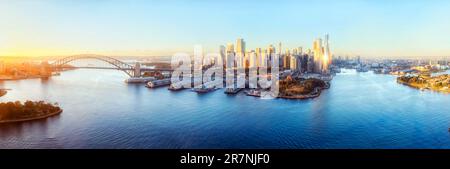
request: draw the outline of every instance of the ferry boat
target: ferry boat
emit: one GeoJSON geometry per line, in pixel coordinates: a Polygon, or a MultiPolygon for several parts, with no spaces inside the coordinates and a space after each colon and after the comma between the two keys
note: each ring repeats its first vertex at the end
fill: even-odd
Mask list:
{"type": "Polygon", "coordinates": [[[175,83],[170,84],[169,88],[167,89],[169,90],[176,91],[181,90],[186,88],[182,86],[190,86],[187,88],[191,88],[191,86],[197,86],[202,84],[202,79],[200,78],[190,78],[193,80],[189,81],[183,81],[175,83]]]}
{"type": "Polygon", "coordinates": [[[225,88],[227,89],[223,92],[226,94],[236,94],[243,89],[241,88],[225,88]]]}
{"type": "Polygon", "coordinates": [[[198,93],[206,93],[216,90],[216,88],[212,87],[214,88],[208,88],[204,86],[201,87],[203,88],[195,88],[192,90],[198,93]]]}
{"type": "Polygon", "coordinates": [[[175,91],[181,90],[185,88],[182,87],[178,87],[178,84],[170,84],[168,90],[175,91]]]}
{"type": "MultiPolygon", "coordinates": [[[[212,81],[214,82],[207,82],[203,84],[199,85],[198,84],[195,88],[194,86],[193,92],[194,91],[198,93],[205,93],[213,91],[217,89],[216,86],[217,86],[216,82],[212,81]]],[[[220,83],[222,83],[221,81],[220,83]]]]}
{"type": "Polygon", "coordinates": [[[171,81],[170,79],[163,79],[161,80],[157,80],[148,82],[146,85],[146,87],[150,88],[154,88],[168,85],[172,82],[171,81]]]}
{"type": "Polygon", "coordinates": [[[247,90],[246,95],[250,96],[259,97],[261,96],[261,92],[258,90],[253,90],[253,89],[248,91],[247,90]]]}
{"type": "Polygon", "coordinates": [[[147,82],[156,80],[156,78],[154,77],[132,77],[130,78],[125,80],[126,83],[145,83],[147,82]]]}
{"type": "Polygon", "coordinates": [[[173,83],[168,86],[170,87],[166,89],[169,90],[176,91],[181,90],[185,88],[180,87],[179,88],[177,84],[173,84],[173,83]]]}
{"type": "Polygon", "coordinates": [[[358,71],[356,72],[367,72],[370,70],[366,67],[363,67],[355,69],[358,71]]]}

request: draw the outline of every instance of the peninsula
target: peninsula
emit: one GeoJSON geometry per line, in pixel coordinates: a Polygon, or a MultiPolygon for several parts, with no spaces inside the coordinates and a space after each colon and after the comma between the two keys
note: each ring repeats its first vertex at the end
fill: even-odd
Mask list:
{"type": "Polygon", "coordinates": [[[314,78],[306,79],[295,79],[290,76],[289,75],[286,79],[282,80],[279,81],[279,98],[294,99],[305,99],[318,97],[323,89],[328,89],[330,85],[326,81],[314,78]]]}
{"type": "Polygon", "coordinates": [[[446,74],[437,76],[431,76],[430,74],[426,74],[412,75],[408,74],[410,75],[405,75],[397,78],[398,83],[422,90],[427,89],[434,91],[449,93],[450,93],[450,75],[446,74]]]}
{"type": "MultiPolygon", "coordinates": [[[[287,76],[285,79],[281,80],[278,82],[279,92],[277,98],[292,99],[307,99],[314,98],[320,96],[322,90],[327,89],[330,87],[329,81],[327,81],[315,78],[310,78],[306,79],[302,78],[292,78],[291,76],[287,76]]],[[[253,89],[255,90],[251,90],[246,93],[248,96],[261,97],[261,90],[257,90],[253,89]]]]}

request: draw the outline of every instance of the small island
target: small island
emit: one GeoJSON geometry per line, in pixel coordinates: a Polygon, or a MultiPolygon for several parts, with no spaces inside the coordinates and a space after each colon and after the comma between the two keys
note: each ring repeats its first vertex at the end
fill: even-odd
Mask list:
{"type": "Polygon", "coordinates": [[[57,103],[52,104],[50,103],[46,103],[43,101],[37,101],[35,102],[31,101],[27,101],[23,103],[19,101],[15,101],[17,102],[12,102],[0,103],[0,123],[20,122],[33,120],[42,119],[60,114],[62,110],[57,103]]]}
{"type": "Polygon", "coordinates": [[[405,85],[418,89],[422,90],[427,89],[434,91],[449,93],[450,93],[450,75],[446,74],[437,76],[432,76],[429,74],[425,74],[413,75],[409,74],[397,78],[397,82],[401,84],[405,85]]]}

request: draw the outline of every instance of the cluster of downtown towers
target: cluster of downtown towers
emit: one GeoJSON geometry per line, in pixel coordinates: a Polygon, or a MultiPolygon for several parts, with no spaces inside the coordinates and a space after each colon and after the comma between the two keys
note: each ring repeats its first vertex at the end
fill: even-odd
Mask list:
{"type": "Polygon", "coordinates": [[[267,49],[257,48],[246,52],[246,44],[244,40],[240,38],[236,40],[236,44],[229,43],[225,46],[221,44],[220,49],[220,54],[222,58],[222,62],[228,68],[232,67],[243,68],[272,67],[274,63],[279,63],[279,67],[285,70],[290,70],[294,72],[307,73],[313,73],[328,74],[331,63],[332,57],[329,45],[329,36],[327,33],[323,41],[321,37],[314,40],[312,49],[308,49],[304,51],[302,47],[291,49],[287,49],[282,53],[282,44],[279,42],[277,50],[273,45],[269,45],[267,49]],[[278,62],[270,62],[278,57],[278,62]]]}

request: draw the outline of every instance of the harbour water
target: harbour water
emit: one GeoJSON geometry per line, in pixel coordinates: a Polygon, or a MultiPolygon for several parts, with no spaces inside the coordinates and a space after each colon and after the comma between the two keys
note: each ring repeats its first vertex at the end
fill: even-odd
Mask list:
{"type": "Polygon", "coordinates": [[[450,134],[447,130],[450,126],[450,95],[431,91],[421,91],[395,83],[396,76],[375,74],[371,72],[361,73],[351,70],[346,70],[334,77],[330,89],[326,90],[317,98],[306,100],[264,99],[249,97],[242,93],[235,95],[225,95],[223,89],[203,94],[199,94],[190,90],[170,91],[165,87],[152,89],[147,88],[143,85],[125,83],[126,75],[122,72],[114,70],[99,70],[79,69],[64,72],[48,79],[33,79],[0,82],[0,88],[12,89],[8,94],[0,98],[0,102],[9,101],[42,100],[59,103],[65,111],[59,116],[37,121],[0,125],[0,148],[186,148],[313,148],[450,148],[450,134]]]}

